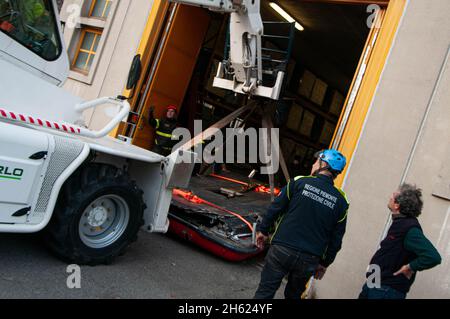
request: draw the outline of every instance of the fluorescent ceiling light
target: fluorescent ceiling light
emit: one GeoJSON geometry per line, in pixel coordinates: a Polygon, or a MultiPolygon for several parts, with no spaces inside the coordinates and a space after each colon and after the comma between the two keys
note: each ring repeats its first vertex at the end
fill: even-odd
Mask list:
{"type": "Polygon", "coordinates": [[[272,8],[273,9],[286,20],[289,22],[295,22],[295,28],[299,30],[300,31],[304,31],[304,27],[291,16],[283,9],[277,4],[273,2],[270,2],[269,4],[272,8]]]}

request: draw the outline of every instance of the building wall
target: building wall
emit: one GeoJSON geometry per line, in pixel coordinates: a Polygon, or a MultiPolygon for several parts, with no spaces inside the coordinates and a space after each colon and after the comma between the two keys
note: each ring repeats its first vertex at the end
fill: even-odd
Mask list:
{"type": "Polygon", "coordinates": [[[409,0],[389,57],[383,73],[343,187],[351,202],[348,218],[347,232],[344,239],[342,250],[322,281],[316,284],[318,298],[357,298],[365,279],[364,274],[371,257],[376,250],[390,215],[386,206],[389,197],[402,181],[416,184],[423,189],[424,210],[419,219],[427,236],[438,249],[443,259],[440,266],[417,275],[416,283],[409,294],[409,298],[450,298],[450,188],[450,171],[448,162],[450,153],[450,61],[445,62],[450,43],[450,21],[447,16],[450,11],[450,0],[409,0]]]}
{"type": "MultiPolygon", "coordinates": [[[[87,100],[93,99],[104,96],[115,96],[119,95],[123,92],[131,63],[140,42],[153,2],[148,0],[114,0],[114,5],[117,5],[112,10],[106,22],[102,36],[101,51],[98,56],[96,56],[92,67],[94,70],[87,78],[73,71],[64,86],[64,88],[81,97],[87,100]]],[[[67,21],[72,11],[70,6],[74,4],[82,5],[84,0],[65,0],[61,13],[61,20],[67,23],[64,31],[65,41],[69,51],[69,56],[73,56],[73,48],[74,30],[68,28],[67,21]]],[[[94,129],[98,129],[104,126],[110,119],[108,112],[107,107],[99,107],[93,112],[85,112],[85,119],[90,128],[94,129]]],[[[82,24],[85,18],[82,17],[80,23],[82,24]]],[[[76,27],[79,28],[80,24],[76,27]]]]}

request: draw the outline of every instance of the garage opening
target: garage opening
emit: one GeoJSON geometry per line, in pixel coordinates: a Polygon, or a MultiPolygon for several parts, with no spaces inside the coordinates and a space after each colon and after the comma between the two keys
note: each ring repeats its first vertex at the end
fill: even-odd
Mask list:
{"type": "MultiPolygon", "coordinates": [[[[259,107],[241,115],[227,126],[234,127],[245,124],[245,129],[275,126],[279,128],[280,146],[286,165],[274,175],[260,174],[262,163],[238,162],[197,166],[188,190],[175,190],[169,215],[171,232],[229,260],[241,260],[261,252],[253,243],[255,223],[261,219],[274,196],[286,182],[286,176],[309,175],[315,152],[339,142],[352,111],[352,107],[361,85],[378,32],[371,24],[381,21],[386,11],[377,5],[371,9],[360,1],[310,1],[278,0],[274,2],[261,1],[261,14],[264,22],[263,57],[267,66],[272,64],[286,72],[284,84],[279,101],[265,99],[259,107]],[[290,16],[291,23],[286,23],[286,13],[290,16]]],[[[137,91],[133,106],[138,120],[123,129],[121,133],[133,137],[133,144],[150,149],[154,141],[154,130],[148,126],[148,109],[154,105],[156,117],[164,116],[168,103],[179,106],[178,125],[190,129],[191,136],[195,136],[194,121],[201,119],[203,130],[240,108],[253,102],[246,96],[216,88],[212,86],[218,63],[224,60],[228,50],[228,17],[200,8],[176,4],[166,5],[163,16],[157,24],[160,32],[149,45],[151,54],[145,67],[145,74],[137,91]]]]}
{"type": "MultiPolygon", "coordinates": [[[[370,31],[367,24],[370,14],[367,10],[367,5],[350,5],[281,0],[275,3],[295,19],[304,30],[295,27],[291,47],[288,40],[282,36],[289,36],[288,27],[272,22],[287,22],[274,8],[269,1],[262,1],[261,8],[263,21],[271,21],[265,24],[265,37],[263,37],[263,47],[274,52],[285,52],[290,50],[290,56],[286,64],[285,86],[282,95],[282,100],[277,105],[273,116],[274,124],[280,128],[280,143],[289,172],[291,176],[308,175],[314,152],[329,147],[335,131],[370,31]]],[[[213,87],[212,83],[218,63],[223,60],[226,49],[226,41],[228,20],[226,16],[210,13],[210,22],[183,102],[179,119],[181,125],[193,131],[194,119],[202,119],[205,128],[249,101],[245,97],[213,87]]],[[[246,120],[246,126],[261,127],[261,114],[255,114],[246,120]]],[[[276,181],[285,182],[280,175],[276,181]]]]}
{"type": "MultiPolygon", "coordinates": [[[[337,147],[363,77],[377,34],[385,13],[386,1],[370,4],[366,1],[327,1],[307,0],[303,1],[277,0],[277,2],[261,1],[261,14],[264,22],[263,59],[277,61],[286,74],[280,99],[276,101],[268,101],[264,111],[256,112],[245,120],[245,127],[261,128],[261,113],[270,113],[274,126],[280,129],[280,146],[290,176],[307,175],[315,152],[331,146],[337,147]],[[290,16],[289,21],[295,23],[287,23],[286,14],[290,16]]],[[[198,7],[155,1],[154,9],[158,18],[152,21],[154,34],[148,41],[144,55],[144,75],[138,85],[132,105],[134,111],[127,124],[119,129],[119,134],[131,137],[133,144],[150,150],[155,141],[154,131],[148,124],[148,110],[153,105],[156,117],[164,116],[166,105],[173,104],[179,107],[178,125],[189,129],[194,134],[194,120],[202,120],[204,129],[238,108],[249,103],[248,97],[211,86],[219,63],[227,54],[229,16],[212,12],[198,7]]],[[[274,181],[282,184],[285,180],[280,172],[274,181]]]]}

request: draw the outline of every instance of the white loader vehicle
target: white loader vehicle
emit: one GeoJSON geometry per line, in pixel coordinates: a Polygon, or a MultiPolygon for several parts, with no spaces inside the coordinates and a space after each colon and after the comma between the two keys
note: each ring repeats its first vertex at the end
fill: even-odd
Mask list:
{"type": "MultiPolygon", "coordinates": [[[[32,233],[44,230],[49,246],[58,256],[69,262],[92,265],[112,262],[137,236],[139,229],[151,232],[166,232],[168,228],[167,215],[171,201],[173,188],[187,187],[195,160],[187,162],[180,161],[181,157],[194,159],[195,154],[178,149],[166,158],[107,135],[129,114],[130,106],[124,98],[107,97],[85,102],[61,88],[68,74],[69,65],[54,0],[0,0],[0,233],[32,233]],[[90,130],[83,123],[83,111],[108,103],[118,111],[105,127],[97,131],[90,130]]],[[[274,99],[278,98],[283,75],[281,71],[273,88],[261,86],[262,72],[260,58],[262,23],[259,14],[259,0],[200,0],[179,2],[206,7],[219,11],[231,13],[231,51],[229,65],[219,67],[215,85],[240,93],[264,96],[274,99]]]]}

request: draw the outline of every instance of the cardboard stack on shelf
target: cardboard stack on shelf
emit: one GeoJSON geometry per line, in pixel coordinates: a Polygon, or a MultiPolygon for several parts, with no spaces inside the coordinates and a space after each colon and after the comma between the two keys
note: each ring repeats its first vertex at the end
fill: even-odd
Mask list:
{"type": "Polygon", "coordinates": [[[299,128],[302,117],[303,112],[303,108],[297,104],[293,103],[290,110],[288,120],[286,126],[290,129],[297,132],[299,128]]]}
{"type": "Polygon", "coordinates": [[[299,86],[298,93],[303,96],[309,99],[314,86],[316,80],[316,76],[311,72],[307,70],[305,70],[303,75],[300,81],[299,86]]]}
{"type": "Polygon", "coordinates": [[[323,144],[324,145],[328,145],[330,141],[331,140],[335,129],[335,125],[332,123],[328,121],[326,121],[323,127],[322,132],[319,138],[319,143],[323,144]]]}
{"type": "Polygon", "coordinates": [[[336,116],[339,116],[344,103],[344,97],[339,91],[335,90],[334,90],[330,106],[329,111],[332,114],[336,116]]]}
{"type": "Polygon", "coordinates": [[[286,125],[289,130],[296,133],[298,139],[284,139],[284,144],[283,148],[291,163],[295,157],[298,160],[308,162],[308,158],[318,149],[328,147],[335,131],[337,119],[341,111],[345,101],[345,97],[338,91],[329,87],[327,83],[319,78],[309,70],[305,70],[301,78],[297,91],[298,96],[292,104],[286,125]],[[302,106],[302,97],[312,103],[302,106]],[[330,116],[321,116],[326,112],[330,116]],[[302,139],[306,141],[303,144],[302,139]],[[317,112],[314,111],[317,107],[317,112]]]}
{"type": "Polygon", "coordinates": [[[317,78],[316,79],[311,93],[310,100],[316,104],[322,106],[324,101],[325,97],[328,87],[327,83],[317,78]]]}

